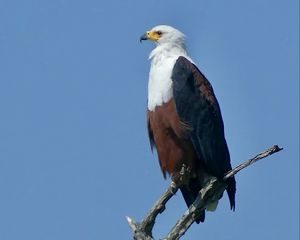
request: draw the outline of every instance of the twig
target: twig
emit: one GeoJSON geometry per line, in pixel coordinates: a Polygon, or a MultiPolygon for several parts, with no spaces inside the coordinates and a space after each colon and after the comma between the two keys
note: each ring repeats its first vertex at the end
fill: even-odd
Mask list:
{"type": "Polygon", "coordinates": [[[274,145],[274,146],[270,148],[265,151],[260,153],[251,159],[250,159],[239,165],[230,171],[224,176],[224,180],[228,179],[228,178],[233,176],[237,173],[244,168],[245,168],[261,159],[262,159],[273,154],[282,150],[284,149],[277,146],[279,145],[274,145]]]}
{"type": "Polygon", "coordinates": [[[145,233],[145,231],[143,231],[140,227],[140,225],[136,223],[133,219],[127,216],[126,219],[128,223],[134,234],[134,239],[137,240],[153,240],[153,238],[145,233]]]}
{"type": "MultiPolygon", "coordinates": [[[[222,193],[223,193],[227,186],[226,181],[222,182],[218,181],[214,176],[207,182],[206,186],[201,189],[198,196],[194,202],[184,214],[177,222],[165,239],[166,240],[174,240],[178,239],[185,234],[185,233],[194,222],[195,220],[195,216],[199,212],[203,211],[209,203],[216,201],[222,193]]],[[[175,194],[178,188],[173,181],[168,189],[155,204],[153,208],[149,212],[141,224],[137,224],[133,219],[127,217],[127,220],[134,234],[134,240],[153,240],[152,231],[157,215],[165,210],[165,205],[170,198],[175,194]]],[[[276,144],[274,146],[239,165],[230,171],[225,175],[223,180],[227,180],[229,178],[233,176],[241,170],[258,161],[259,160],[271,155],[282,150],[282,148],[279,148],[276,144]]]]}
{"type": "Polygon", "coordinates": [[[135,221],[131,218],[126,216],[127,220],[127,221],[131,228],[134,233],[134,239],[139,240],[148,240],[153,239],[152,236],[152,230],[155,223],[155,220],[158,214],[162,213],[165,209],[165,206],[168,201],[178,190],[178,186],[172,181],[169,187],[168,188],[162,195],[154,205],[140,224],[135,223],[135,221]]]}

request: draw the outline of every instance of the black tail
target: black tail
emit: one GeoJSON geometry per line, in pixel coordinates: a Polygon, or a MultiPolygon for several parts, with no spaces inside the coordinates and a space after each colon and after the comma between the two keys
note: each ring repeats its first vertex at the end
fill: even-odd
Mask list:
{"type": "Polygon", "coordinates": [[[226,190],[228,195],[230,204],[230,208],[234,211],[235,209],[235,200],[236,186],[236,182],[234,177],[232,177],[228,179],[228,185],[226,190]]]}
{"type": "MultiPolygon", "coordinates": [[[[181,186],[180,189],[184,199],[188,207],[194,202],[198,195],[199,189],[201,189],[201,185],[200,187],[199,184],[196,180],[197,179],[192,179],[189,185],[190,186],[181,186]]],[[[236,182],[234,177],[228,179],[228,185],[226,190],[228,195],[230,204],[230,207],[234,212],[235,208],[235,200],[236,186],[236,182]]],[[[205,210],[204,210],[197,214],[195,221],[199,224],[200,222],[204,222],[205,218],[205,210]]],[[[221,198],[223,194],[219,197],[221,198]]]]}
{"type": "MultiPolygon", "coordinates": [[[[188,207],[194,202],[198,195],[198,191],[197,190],[188,188],[188,187],[183,186],[181,187],[180,188],[181,192],[186,203],[188,207]]],[[[205,209],[198,214],[197,215],[195,221],[199,224],[200,222],[204,222],[205,218],[205,209]]]]}

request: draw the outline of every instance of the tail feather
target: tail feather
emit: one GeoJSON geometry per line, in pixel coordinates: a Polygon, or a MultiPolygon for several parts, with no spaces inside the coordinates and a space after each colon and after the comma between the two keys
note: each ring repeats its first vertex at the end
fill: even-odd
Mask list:
{"type": "Polygon", "coordinates": [[[236,182],[234,177],[231,178],[227,180],[229,181],[228,184],[227,189],[226,189],[228,196],[230,204],[230,207],[234,212],[235,208],[235,200],[236,186],[236,182]]]}
{"type": "MultiPolygon", "coordinates": [[[[201,188],[197,182],[192,180],[189,185],[190,186],[180,186],[180,189],[184,199],[188,207],[192,204],[193,204],[198,195],[199,189],[201,189],[201,188]]],[[[230,207],[234,212],[235,208],[235,203],[236,183],[234,177],[228,179],[228,185],[226,189],[229,198],[230,206],[230,207]]],[[[197,215],[195,220],[197,223],[204,222],[205,218],[205,209],[198,214],[197,215]]],[[[212,210],[213,211],[216,209],[218,201],[217,201],[210,206],[209,206],[208,210],[212,210]]],[[[223,194],[222,193],[220,197],[221,199],[223,194]]]]}
{"type": "MultiPolygon", "coordinates": [[[[181,187],[180,188],[181,192],[186,203],[188,208],[194,202],[197,197],[198,193],[198,191],[194,191],[183,186],[181,187]]],[[[197,215],[195,221],[199,224],[200,222],[204,222],[205,218],[205,209],[198,214],[197,215]]]]}

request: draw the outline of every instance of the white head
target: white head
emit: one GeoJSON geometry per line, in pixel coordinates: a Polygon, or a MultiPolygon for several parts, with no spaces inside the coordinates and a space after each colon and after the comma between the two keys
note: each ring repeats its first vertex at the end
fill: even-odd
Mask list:
{"type": "Polygon", "coordinates": [[[164,25],[159,25],[146,32],[141,36],[140,41],[144,40],[148,40],[152,41],[156,44],[156,48],[151,51],[149,58],[151,61],[151,66],[149,75],[148,90],[148,109],[153,112],[156,106],[160,106],[164,103],[168,102],[173,95],[172,85],[172,81],[171,77],[174,66],[179,56],[183,56],[190,60],[187,54],[184,42],[185,38],[184,34],[178,30],[170,26],[164,25]]]}
{"type": "Polygon", "coordinates": [[[176,44],[184,46],[185,35],[181,32],[178,30],[170,26],[166,25],[160,25],[153,28],[149,31],[148,31],[141,36],[140,41],[145,40],[150,40],[154,42],[158,45],[165,44],[176,44]]]}

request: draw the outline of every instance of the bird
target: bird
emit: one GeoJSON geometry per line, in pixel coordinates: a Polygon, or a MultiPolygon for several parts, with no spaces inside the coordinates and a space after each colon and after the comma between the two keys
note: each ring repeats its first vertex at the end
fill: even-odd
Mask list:
{"type": "MultiPolygon", "coordinates": [[[[142,34],[140,41],[148,40],[154,42],[155,47],[149,55],[150,67],[148,86],[147,117],[147,126],[151,149],[156,149],[161,170],[164,177],[170,176],[178,186],[188,207],[195,201],[201,188],[203,188],[209,177],[215,177],[222,182],[224,175],[231,170],[230,155],[224,132],[224,125],[219,104],[210,83],[187,53],[184,34],[172,26],[164,25],[158,25],[142,34]],[[182,177],[182,169],[185,169],[185,173],[182,177]]],[[[235,205],[236,182],[234,176],[227,180],[226,191],[229,199],[230,209],[234,211],[235,205]]],[[[213,211],[217,208],[218,200],[208,206],[195,219],[197,223],[204,222],[205,218],[205,210],[213,211]]]]}

